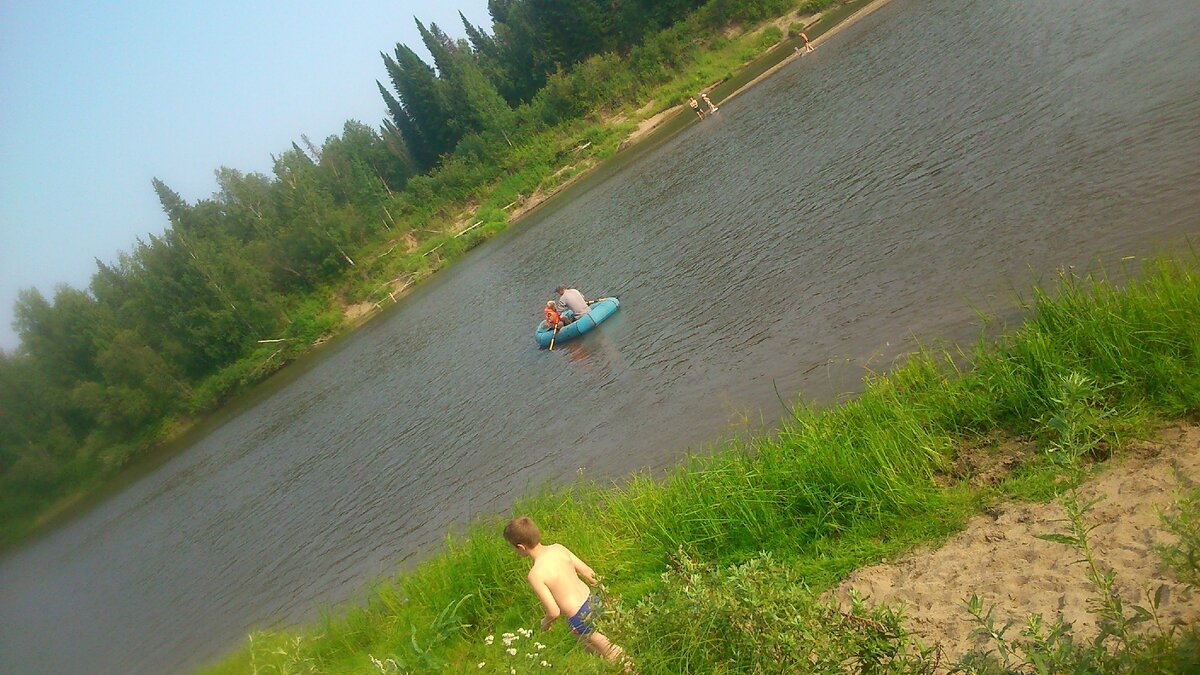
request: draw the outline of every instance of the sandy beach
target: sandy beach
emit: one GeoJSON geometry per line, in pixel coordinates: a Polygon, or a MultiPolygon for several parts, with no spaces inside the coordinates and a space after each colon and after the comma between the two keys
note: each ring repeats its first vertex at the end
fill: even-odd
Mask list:
{"type": "MultiPolygon", "coordinates": [[[[971,520],[967,528],[936,549],[917,551],[901,560],[859,569],[843,582],[834,593],[841,606],[849,608],[851,588],[871,604],[903,605],[908,626],[928,645],[941,644],[946,662],[952,662],[974,647],[995,647],[972,633],[976,626],[964,602],[974,592],[994,609],[997,626],[1013,620],[1009,636],[1014,638],[1030,614],[1039,613],[1049,622],[1059,615],[1075,626],[1077,638],[1088,639],[1096,635],[1096,616],[1088,612],[1088,603],[1097,594],[1075,549],[1038,538],[1038,534],[1067,534],[1066,513],[1059,502],[1040,504],[1002,504],[971,520]]],[[[1101,562],[1116,574],[1116,588],[1127,606],[1146,605],[1161,586],[1166,588],[1159,619],[1164,627],[1194,625],[1200,621],[1200,594],[1180,584],[1163,565],[1153,546],[1173,541],[1163,529],[1158,515],[1169,507],[1182,487],[1200,482],[1200,426],[1185,424],[1166,427],[1153,442],[1139,442],[1110,461],[1114,464],[1079,488],[1080,502],[1099,500],[1086,516],[1086,524],[1094,526],[1089,539],[1101,562]]]]}

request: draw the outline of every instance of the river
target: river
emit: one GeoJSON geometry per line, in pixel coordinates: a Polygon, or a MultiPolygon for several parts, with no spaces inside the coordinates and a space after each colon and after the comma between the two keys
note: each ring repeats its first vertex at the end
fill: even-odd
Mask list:
{"type": "Polygon", "coordinates": [[[639,470],[660,470],[728,435],[769,426],[783,411],[778,397],[830,403],[853,391],[866,369],[884,369],[919,340],[973,341],[981,308],[1012,320],[1016,298],[1063,266],[1121,268],[1123,258],[1180,250],[1200,226],[1200,5],[1176,0],[894,0],[722,106],[719,114],[636,151],[468,256],[367,326],[286,374],[191,445],[86,512],[0,560],[0,673],[153,673],[186,671],[237,646],[252,627],[314,621],[320,608],[360,598],[368,582],[420,558],[475,514],[505,512],[520,494],[583,476],[606,482],[639,470]],[[531,331],[552,288],[561,282],[621,299],[622,309],[595,333],[550,352],[534,348],[531,331]]]}

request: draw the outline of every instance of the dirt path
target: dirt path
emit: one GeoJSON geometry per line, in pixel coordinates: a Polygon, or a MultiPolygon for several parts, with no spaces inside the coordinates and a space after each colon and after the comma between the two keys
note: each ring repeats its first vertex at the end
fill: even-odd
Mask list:
{"type": "MultiPolygon", "coordinates": [[[[1088,600],[1095,594],[1074,549],[1037,538],[1036,534],[1067,533],[1062,506],[1055,504],[1009,504],[972,520],[967,528],[936,550],[915,553],[897,562],[857,570],[835,591],[836,598],[846,608],[851,587],[872,603],[904,604],[907,623],[928,645],[939,641],[951,661],[984,641],[970,636],[974,626],[963,602],[974,591],[994,610],[997,626],[1012,618],[1015,623],[1009,637],[1015,637],[1030,613],[1039,612],[1049,621],[1059,613],[1076,627],[1076,637],[1090,638],[1096,634],[1094,617],[1086,612],[1088,600]]],[[[1158,515],[1178,494],[1180,484],[1177,473],[1191,486],[1200,480],[1200,427],[1189,425],[1166,427],[1157,442],[1139,444],[1079,490],[1081,501],[1102,498],[1085,518],[1088,524],[1096,526],[1089,538],[1101,561],[1116,573],[1117,588],[1127,607],[1132,604],[1149,605],[1147,596],[1164,584],[1168,590],[1162,613],[1163,626],[1200,623],[1200,594],[1180,585],[1162,565],[1152,545],[1171,541],[1171,535],[1162,530],[1158,515]]]]}

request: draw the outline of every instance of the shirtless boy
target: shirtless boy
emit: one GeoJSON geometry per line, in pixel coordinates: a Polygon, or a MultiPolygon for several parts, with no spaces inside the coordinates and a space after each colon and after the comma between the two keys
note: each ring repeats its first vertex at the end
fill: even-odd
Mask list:
{"type": "Polygon", "coordinates": [[[594,571],[562,544],[541,544],[539,528],[530,518],[523,516],[511,520],[504,529],[504,536],[520,556],[532,558],[533,564],[527,578],[532,588],[544,607],[545,615],[541,621],[542,630],[549,630],[553,622],[564,615],[569,625],[586,649],[613,662],[624,661],[623,650],[594,628],[594,620],[600,610],[599,601],[588,586],[599,584],[594,571]]]}

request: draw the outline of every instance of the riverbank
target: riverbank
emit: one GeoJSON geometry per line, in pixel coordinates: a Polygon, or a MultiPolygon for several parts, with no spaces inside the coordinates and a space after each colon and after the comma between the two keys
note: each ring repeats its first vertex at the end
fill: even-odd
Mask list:
{"type": "MultiPolygon", "coordinates": [[[[805,14],[803,9],[728,31],[723,46],[702,54],[693,73],[668,80],[646,96],[645,103],[636,102],[616,111],[595,111],[581,127],[567,132],[571,140],[556,151],[557,162],[532,179],[523,180],[528,190],[513,192],[489,185],[490,195],[477,195],[447,208],[453,215],[434,230],[455,240],[475,232],[457,251],[458,256],[509,227],[519,225],[524,218],[549,201],[566,197],[570,189],[606,166],[617,153],[628,152],[701,121],[692,119],[686,102],[693,90],[710,94],[716,106],[737,97],[801,55],[792,50],[801,42],[793,33],[801,29],[810,33],[814,47],[885,5],[891,0],[831,0],[829,10],[805,14]],[[503,213],[503,225],[489,222],[489,201],[493,208],[512,197],[498,210],[503,213]],[[684,124],[671,124],[686,112],[684,124]],[[725,91],[730,82],[734,88],[725,91]]],[[[433,245],[405,236],[384,242],[389,253],[401,245],[411,254],[434,255],[434,263],[425,276],[398,277],[382,284],[367,300],[341,303],[345,321],[341,334],[359,328],[386,308],[413,292],[431,275],[455,259],[457,254],[444,255],[445,239],[433,245]]]]}
{"type": "MultiPolygon", "coordinates": [[[[548,541],[565,542],[604,577],[609,609],[602,628],[634,655],[643,672],[700,672],[812,669],[848,663],[886,663],[896,672],[925,672],[948,664],[933,647],[939,635],[916,635],[894,609],[831,609],[820,597],[864,566],[902,557],[901,571],[927,566],[906,557],[917,545],[935,545],[966,529],[975,517],[1027,508],[1010,504],[1076,500],[1132,484],[1116,477],[1080,489],[1116,458],[1142,453],[1165,420],[1194,419],[1200,409],[1200,262],[1192,256],[1182,261],[1155,261],[1130,272],[1135,280],[1062,275],[1054,287],[1034,292],[1023,328],[999,340],[956,351],[916,353],[892,372],[870,378],[861,397],[826,411],[798,405],[776,435],[727,445],[711,455],[690,457],[662,480],[640,474],[618,487],[581,483],[520,501],[512,510],[538,520],[548,541]]],[[[539,671],[541,660],[568,672],[606,672],[603,665],[574,647],[564,630],[520,637],[538,618],[538,605],[522,583],[525,566],[498,537],[503,519],[483,519],[418,568],[377,585],[365,605],[342,609],[311,631],[255,633],[241,651],[210,672],[248,672],[270,667],[299,672],[539,671]],[[517,635],[514,658],[494,636],[517,635]]],[[[1196,636],[1180,633],[1142,642],[1132,636],[1135,612],[1126,602],[1117,639],[1059,658],[1102,659],[1104,654],[1177,666],[1190,662],[1196,636]]],[[[934,581],[914,604],[950,606],[963,599],[934,581]]],[[[1075,544],[1103,568],[1110,551],[1080,535],[1075,544]]],[[[1028,565],[1062,566],[1077,554],[1063,550],[1059,555],[1020,558],[1028,565]]],[[[1185,589],[1165,593],[1169,601],[1191,606],[1185,589]]],[[[1080,508],[1075,532],[1086,532],[1091,512],[1080,508]]],[[[986,595],[993,591],[986,579],[962,577],[986,595]]],[[[984,531],[988,544],[1009,541],[984,531]]],[[[1085,566],[1066,571],[1088,579],[1085,566]]]]}

